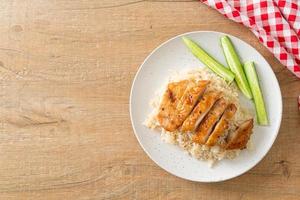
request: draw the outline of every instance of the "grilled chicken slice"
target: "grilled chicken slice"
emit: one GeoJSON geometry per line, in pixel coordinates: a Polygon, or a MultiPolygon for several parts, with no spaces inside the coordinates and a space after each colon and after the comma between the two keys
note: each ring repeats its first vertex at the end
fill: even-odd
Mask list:
{"type": "Polygon", "coordinates": [[[195,80],[191,81],[190,82],[185,91],[183,95],[178,103],[176,108],[177,112],[178,123],[178,127],[181,126],[184,121],[189,115],[195,106],[198,101],[200,96],[203,95],[204,92],[206,88],[209,83],[210,82],[205,80],[197,81],[193,81],[195,80]]]}
{"type": "Polygon", "coordinates": [[[235,149],[242,149],[246,148],[246,146],[252,132],[253,126],[253,119],[251,119],[244,122],[238,127],[236,131],[228,135],[226,149],[230,150],[235,149]]]}
{"type": "Polygon", "coordinates": [[[205,144],[213,129],[215,124],[216,124],[222,115],[227,106],[227,104],[224,98],[220,98],[215,104],[209,112],[204,118],[200,124],[196,131],[196,135],[193,137],[193,141],[197,143],[204,144],[205,144]]]}
{"type": "Polygon", "coordinates": [[[204,94],[197,105],[186,119],[183,124],[181,129],[183,132],[194,131],[198,126],[203,119],[204,117],[209,111],[218,99],[220,95],[220,93],[218,92],[205,92],[204,94]]]}
{"type": "Polygon", "coordinates": [[[177,82],[173,82],[168,84],[167,89],[164,94],[160,105],[158,114],[157,115],[157,119],[160,124],[164,129],[168,131],[172,131],[176,130],[178,122],[178,120],[176,116],[176,107],[180,99],[183,95],[188,85],[189,81],[187,80],[182,80],[184,81],[177,82]]]}
{"type": "Polygon", "coordinates": [[[232,119],[235,114],[237,109],[235,105],[233,104],[229,104],[231,105],[228,105],[222,116],[220,120],[216,125],[215,128],[209,137],[206,143],[206,145],[210,146],[214,146],[218,144],[219,140],[222,136],[226,136],[223,134],[226,134],[226,131],[229,127],[230,120],[232,119]]]}
{"type": "Polygon", "coordinates": [[[158,121],[163,128],[168,131],[174,131],[181,126],[183,122],[190,113],[194,107],[199,98],[204,92],[209,81],[197,81],[193,80],[189,81],[186,80],[178,82],[169,84],[167,90],[164,95],[161,103],[157,117],[158,121]]]}

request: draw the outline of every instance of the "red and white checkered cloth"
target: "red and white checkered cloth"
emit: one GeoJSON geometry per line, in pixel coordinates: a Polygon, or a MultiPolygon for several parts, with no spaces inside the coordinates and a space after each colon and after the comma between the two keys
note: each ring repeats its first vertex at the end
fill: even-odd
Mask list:
{"type": "Polygon", "coordinates": [[[217,10],[228,18],[244,25],[249,28],[255,35],[274,55],[280,62],[299,78],[300,78],[300,6],[300,0],[199,0],[217,10]]]}

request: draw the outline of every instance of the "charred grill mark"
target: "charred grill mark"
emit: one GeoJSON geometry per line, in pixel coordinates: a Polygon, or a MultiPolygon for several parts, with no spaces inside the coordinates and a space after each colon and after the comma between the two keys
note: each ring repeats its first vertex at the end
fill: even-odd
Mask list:
{"type": "Polygon", "coordinates": [[[173,103],[177,100],[176,99],[172,91],[168,90],[168,93],[170,101],[173,103]]]}
{"type": "Polygon", "coordinates": [[[193,103],[193,97],[194,96],[190,95],[189,96],[186,103],[190,105],[191,104],[193,103]]]}

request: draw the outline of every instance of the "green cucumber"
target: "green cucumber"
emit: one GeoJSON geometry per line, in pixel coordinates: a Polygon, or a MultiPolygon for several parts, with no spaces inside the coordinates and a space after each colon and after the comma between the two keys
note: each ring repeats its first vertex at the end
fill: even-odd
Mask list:
{"type": "Polygon", "coordinates": [[[221,38],[221,45],[223,49],[224,54],[228,65],[230,69],[234,74],[235,76],[235,80],[237,84],[237,85],[242,92],[248,99],[252,99],[252,94],[246,77],[241,63],[239,58],[229,37],[225,36],[224,36],[222,37],[221,38]]]}
{"type": "Polygon", "coordinates": [[[264,100],[259,83],[259,82],[256,70],[253,62],[251,61],[249,61],[245,63],[244,66],[245,73],[249,83],[253,96],[255,107],[256,108],[257,120],[260,125],[268,125],[268,119],[264,100]]]}
{"type": "Polygon", "coordinates": [[[182,37],[183,40],[185,44],[189,49],[195,57],[196,57],[201,61],[209,68],[218,75],[223,78],[230,83],[234,80],[235,76],[234,75],[231,71],[216,60],[211,56],[196,43],[192,40],[186,37],[182,37]]]}

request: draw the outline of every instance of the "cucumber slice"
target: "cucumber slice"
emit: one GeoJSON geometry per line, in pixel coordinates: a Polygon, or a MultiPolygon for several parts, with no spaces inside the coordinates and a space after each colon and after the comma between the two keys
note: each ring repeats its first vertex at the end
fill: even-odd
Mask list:
{"type": "Polygon", "coordinates": [[[229,66],[231,71],[233,72],[235,76],[235,80],[237,84],[237,85],[242,92],[248,99],[252,99],[252,95],[251,90],[246,77],[241,63],[239,58],[229,37],[225,36],[221,37],[221,45],[223,49],[224,54],[226,58],[228,66],[229,66]]]}
{"type": "Polygon", "coordinates": [[[253,62],[251,61],[249,61],[245,63],[244,66],[245,73],[249,83],[253,96],[255,107],[256,108],[257,120],[260,125],[268,125],[268,119],[264,101],[259,82],[256,70],[253,62]]]}
{"type": "Polygon", "coordinates": [[[201,61],[214,72],[218,75],[223,78],[230,83],[234,80],[235,77],[233,73],[227,68],[221,64],[211,56],[196,43],[190,39],[186,37],[182,37],[183,40],[185,44],[193,54],[196,57],[201,61]]]}

